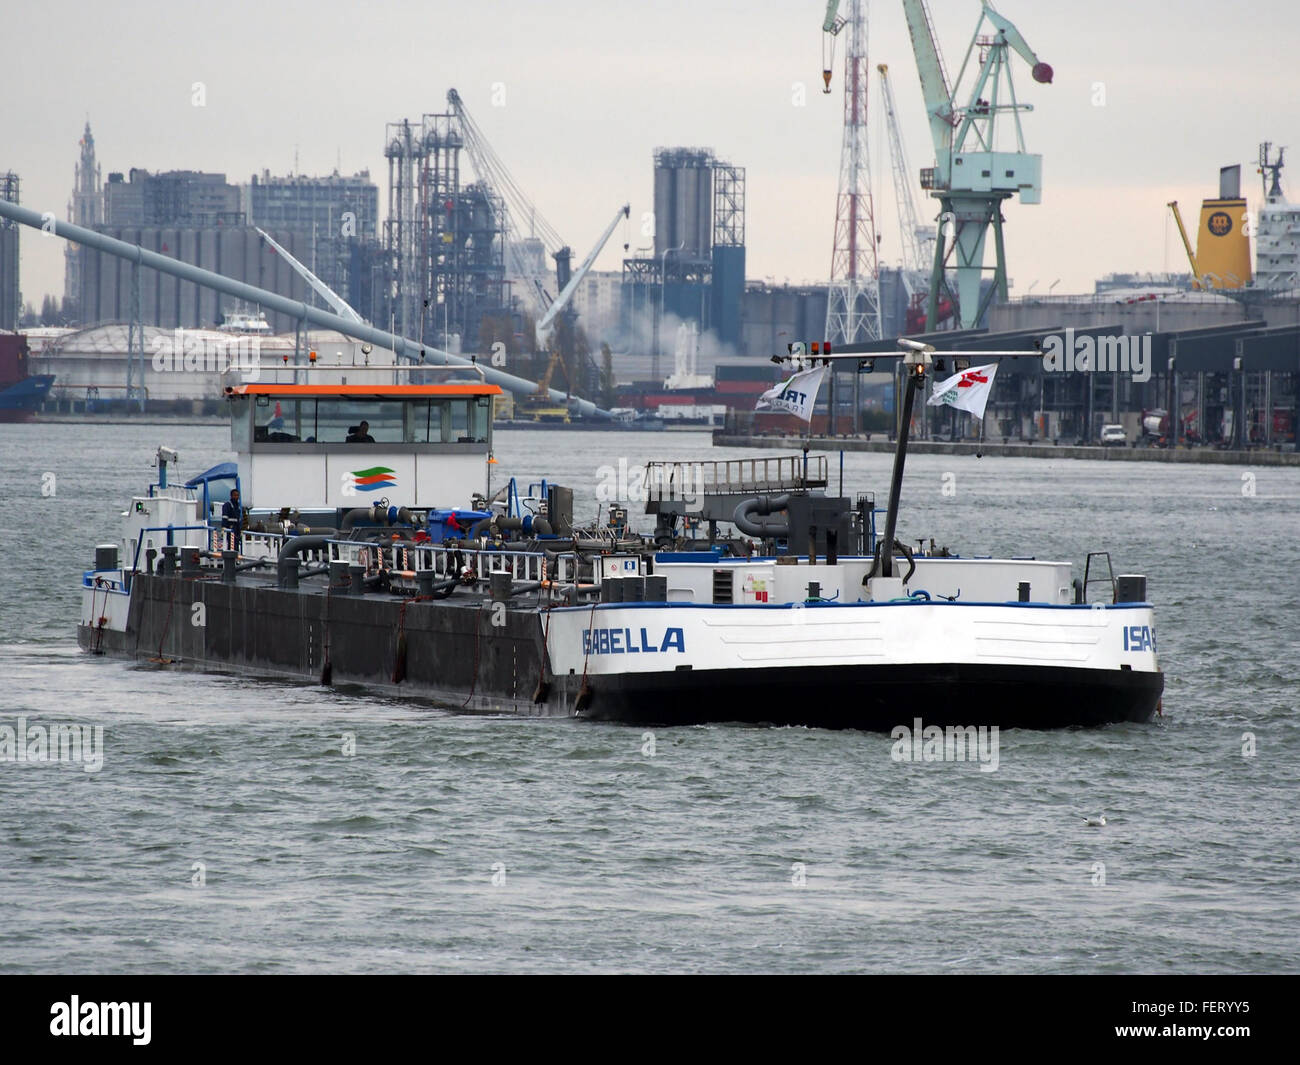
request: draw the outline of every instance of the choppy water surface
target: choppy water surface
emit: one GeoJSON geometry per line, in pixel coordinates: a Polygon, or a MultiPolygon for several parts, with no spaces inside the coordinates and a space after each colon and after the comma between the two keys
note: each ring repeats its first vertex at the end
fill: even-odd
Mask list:
{"type": "MultiPolygon", "coordinates": [[[[889,736],[729,726],[645,730],[593,723],[482,717],[358,693],[165,671],[81,655],[75,645],[79,576],[96,542],[116,539],[126,496],[144,486],[159,442],[179,449],[185,475],[228,457],[228,431],[216,426],[0,425],[0,723],[103,725],[104,768],[0,762],[0,894],[11,917],[0,930],[0,971],[192,972],[439,971],[844,971],[1192,972],[1296,971],[1300,934],[1296,635],[1300,612],[1300,470],[912,456],[901,532],[971,552],[1082,559],[1088,550],[1111,550],[1118,571],[1148,574],[1167,683],[1163,721],[1088,731],[1002,733],[999,766],[894,763],[889,736]],[[1106,811],[1108,826],[1090,830],[1078,815],[1106,811]],[[1242,757],[1247,732],[1258,753],[1242,757]]],[[[501,432],[496,469],[573,485],[583,500],[617,459],[753,457],[709,448],[706,435],[501,432]]],[[[890,456],[847,455],[844,488],[886,491],[890,456]]]]}

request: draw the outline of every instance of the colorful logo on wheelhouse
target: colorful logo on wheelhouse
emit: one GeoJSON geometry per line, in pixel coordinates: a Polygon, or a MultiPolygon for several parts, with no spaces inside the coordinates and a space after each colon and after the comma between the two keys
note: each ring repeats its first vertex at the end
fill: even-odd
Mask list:
{"type": "Polygon", "coordinates": [[[377,466],[357,471],[351,471],[352,484],[357,491],[367,492],[396,487],[397,483],[395,472],[392,468],[381,466],[377,466]]]}

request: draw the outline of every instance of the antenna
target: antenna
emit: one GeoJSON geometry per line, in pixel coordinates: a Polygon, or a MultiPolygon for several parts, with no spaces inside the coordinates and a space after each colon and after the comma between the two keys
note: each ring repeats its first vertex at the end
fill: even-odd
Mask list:
{"type": "Polygon", "coordinates": [[[1266,199],[1271,202],[1283,200],[1283,195],[1280,184],[1280,172],[1284,165],[1284,159],[1285,147],[1279,148],[1276,160],[1270,161],[1272,142],[1265,142],[1260,145],[1259,164],[1259,172],[1262,176],[1266,199]]]}

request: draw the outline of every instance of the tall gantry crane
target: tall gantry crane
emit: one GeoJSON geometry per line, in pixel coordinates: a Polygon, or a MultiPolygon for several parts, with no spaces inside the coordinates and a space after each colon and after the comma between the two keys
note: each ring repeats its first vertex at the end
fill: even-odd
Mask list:
{"type": "Polygon", "coordinates": [[[510,223],[502,237],[510,273],[526,281],[524,287],[527,297],[535,303],[536,321],[546,315],[552,300],[545,286],[546,278],[537,272],[535,265],[524,261],[519,252],[518,238],[524,234],[523,227],[527,224],[529,236],[536,236],[557,264],[557,291],[567,283],[571,250],[554,228],[536,208],[470,114],[457,90],[453,88],[446,93],[449,107],[459,121],[465,147],[476,175],[502,197],[510,223]]]}
{"type": "MultiPolygon", "coordinates": [[[[558,326],[561,315],[572,315],[571,303],[580,285],[622,219],[630,218],[630,205],[622,205],[576,272],[571,267],[572,250],[540,212],[521,187],[467,109],[457,90],[448,90],[447,98],[451,111],[458,119],[464,145],[476,174],[501,197],[507,214],[502,237],[511,274],[523,281],[524,294],[535,306],[535,349],[551,354],[540,389],[539,396],[545,396],[557,367],[573,389],[561,350],[558,326]],[[547,287],[547,279],[538,269],[537,263],[526,260],[515,237],[526,228],[529,236],[537,239],[556,264],[555,282],[558,295],[552,298],[547,287]]],[[[625,233],[624,252],[629,247],[625,233]]]]}
{"type": "Polygon", "coordinates": [[[886,64],[878,64],[878,70],[882,104],[889,141],[896,205],[898,213],[904,265],[908,271],[923,270],[928,274],[936,231],[935,226],[921,226],[911,186],[912,173],[907,157],[886,64]]]}
{"type": "MultiPolygon", "coordinates": [[[[502,197],[511,223],[503,237],[513,274],[525,280],[526,293],[536,306],[538,327],[538,346],[545,349],[549,329],[577,287],[573,282],[588,271],[615,228],[612,223],[576,274],[571,269],[572,250],[555,229],[542,215],[520,186],[470,114],[458,92],[453,87],[446,96],[452,112],[458,117],[465,146],[476,174],[502,197]],[[536,236],[556,264],[556,291],[560,294],[553,300],[546,286],[546,278],[520,256],[516,239],[523,231],[526,224],[529,236],[536,236]]],[[[615,218],[629,218],[630,207],[621,206],[615,218]]],[[[629,247],[625,239],[624,251],[629,247]]]]}
{"type": "Polygon", "coordinates": [[[828,297],[825,339],[835,344],[850,344],[877,339],[883,334],[879,295],[877,239],[869,169],[867,107],[869,79],[867,61],[867,0],[850,0],[849,14],[842,19],[838,16],[839,0],[829,0],[824,27],[832,37],[847,29],[848,41],[845,51],[844,115],[835,230],[828,297]]]}
{"type": "Polygon", "coordinates": [[[957,306],[960,328],[974,327],[982,318],[995,293],[1007,298],[1007,277],[1001,204],[1017,193],[1022,204],[1041,203],[1041,155],[1026,152],[1020,115],[1033,107],[1016,99],[1010,52],[1014,51],[1029,64],[1035,82],[1051,83],[1053,68],[1039,60],[1014,25],[983,0],[980,18],[955,81],[949,82],[925,0],[903,0],[935,151],[935,166],[921,170],[921,184],[940,204],[926,318],[926,330],[937,328],[941,299],[945,292],[957,306]],[[983,295],[985,244],[990,228],[994,233],[995,257],[991,285],[983,295]],[[1014,131],[1014,151],[1000,151],[1001,139],[996,136],[1010,124],[1014,131]],[[948,289],[947,269],[955,270],[956,293],[948,289]],[[964,104],[960,102],[967,73],[970,87],[964,104]],[[992,32],[981,34],[987,21],[992,32]]]}
{"type": "Polygon", "coordinates": [[[903,282],[910,300],[923,296],[927,292],[934,245],[937,233],[936,227],[920,223],[911,183],[913,175],[907,156],[886,64],[879,64],[877,68],[880,83],[882,104],[889,140],[895,197],[903,255],[903,282]]]}

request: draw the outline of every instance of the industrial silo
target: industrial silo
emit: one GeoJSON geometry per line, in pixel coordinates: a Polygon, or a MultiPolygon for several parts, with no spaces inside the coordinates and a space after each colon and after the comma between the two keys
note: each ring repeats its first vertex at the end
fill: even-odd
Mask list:
{"type": "Polygon", "coordinates": [[[712,246],[713,218],[713,157],[710,151],[703,149],[673,148],[656,150],[654,192],[655,214],[655,256],[664,256],[666,252],[683,260],[708,259],[712,246]]]}

